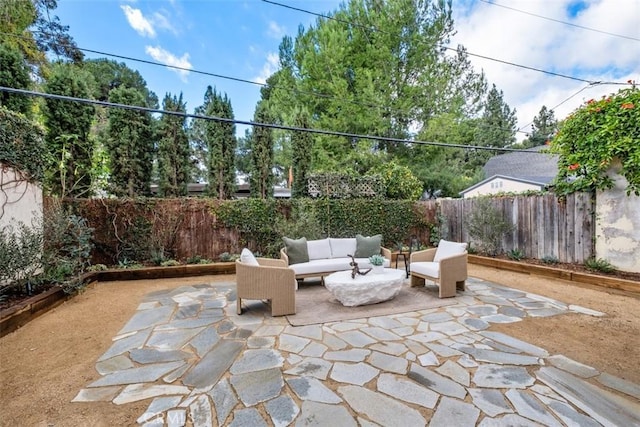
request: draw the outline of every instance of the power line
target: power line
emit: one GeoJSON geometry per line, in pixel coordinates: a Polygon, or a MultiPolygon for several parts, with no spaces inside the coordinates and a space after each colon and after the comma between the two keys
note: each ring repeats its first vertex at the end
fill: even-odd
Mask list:
{"type": "MultiPolygon", "coordinates": [[[[305,91],[280,85],[274,86],[264,83],[257,82],[237,77],[228,76],[220,74],[183,67],[176,65],[164,64],[159,62],[110,53],[81,47],[77,47],[78,50],[120,59],[173,69],[181,71],[185,71],[217,78],[255,85],[257,86],[275,89],[279,89],[298,94],[315,96],[321,98],[334,100],[372,108],[381,109],[400,114],[406,114],[407,112],[376,104],[371,104],[343,98],[336,97],[332,95],[311,91],[305,91]]],[[[5,32],[0,32],[1,35],[24,39],[28,39],[27,37],[5,32]]],[[[33,31],[45,34],[47,33],[39,31],[33,31]]]]}
{"type": "Polygon", "coordinates": [[[268,128],[291,131],[342,137],[346,137],[352,139],[362,139],[398,143],[402,143],[467,149],[482,150],[500,152],[529,152],[531,151],[520,149],[478,146],[427,141],[405,139],[352,133],[309,128],[303,128],[272,123],[265,123],[221,117],[186,113],[184,112],[170,111],[146,107],[73,97],[64,95],[60,95],[0,86],[0,92],[5,92],[73,102],[138,111],[159,114],[164,114],[195,119],[201,119],[213,121],[268,128]]]}
{"type": "Polygon", "coordinates": [[[496,3],[491,1],[485,0],[479,0],[485,3],[514,11],[528,15],[547,20],[566,25],[578,28],[589,31],[595,32],[612,36],[631,40],[636,41],[640,41],[640,39],[634,37],[623,35],[613,33],[568,22],[536,14],[504,5],[496,3]]]}
{"type": "MultiPolygon", "coordinates": [[[[526,65],[518,64],[512,62],[470,52],[466,51],[467,55],[484,59],[516,67],[564,78],[591,84],[600,83],[593,81],[584,79],[577,77],[554,72],[526,65]]],[[[384,34],[391,34],[374,26],[366,26],[337,18],[330,15],[325,15],[280,3],[270,0],[262,0],[263,2],[289,9],[290,9],[317,16],[358,27],[363,27],[384,34]]],[[[436,45],[437,47],[448,50],[457,52],[458,49],[443,45],[436,45]]],[[[616,82],[607,82],[607,84],[625,85],[628,83],[616,82]]]]}
{"type": "MultiPolygon", "coordinates": [[[[583,87],[565,99],[555,106],[551,108],[550,107],[550,111],[553,111],[586,89],[595,86],[595,85],[590,84],[588,85],[583,87]]],[[[528,132],[522,130],[524,129],[533,123],[533,120],[525,125],[521,126],[517,131],[518,132],[523,132],[528,134],[528,132]]]]}

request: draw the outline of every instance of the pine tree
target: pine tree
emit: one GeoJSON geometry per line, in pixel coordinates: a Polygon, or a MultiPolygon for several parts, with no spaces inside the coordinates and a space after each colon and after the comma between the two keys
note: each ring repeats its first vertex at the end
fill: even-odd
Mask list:
{"type": "MultiPolygon", "coordinates": [[[[212,197],[220,199],[231,199],[235,192],[235,160],[237,141],[235,134],[235,125],[231,122],[200,119],[195,119],[190,132],[195,156],[200,164],[205,168],[208,182],[207,193],[212,197]]],[[[230,119],[234,118],[233,110],[229,98],[208,86],[205,93],[203,105],[196,108],[195,114],[230,119]]]]}
{"type": "MultiPolygon", "coordinates": [[[[292,198],[307,197],[308,193],[307,181],[311,166],[311,157],[313,145],[313,136],[308,132],[298,131],[293,133],[292,140],[292,150],[293,156],[292,160],[293,176],[293,181],[291,191],[292,198]]],[[[307,112],[298,112],[294,125],[299,128],[309,129],[309,120],[307,112]]]]}
{"type": "MultiPolygon", "coordinates": [[[[186,132],[186,116],[164,114],[160,119],[159,128],[158,163],[159,187],[159,195],[165,197],[187,196],[187,186],[190,176],[189,143],[186,132]]],[[[163,101],[163,110],[182,113],[186,113],[186,106],[181,92],[178,98],[167,93],[163,101]]]]}
{"type": "MultiPolygon", "coordinates": [[[[150,186],[153,164],[154,147],[153,128],[153,119],[149,113],[127,109],[111,108],[108,115],[109,121],[107,133],[108,137],[106,147],[109,154],[111,191],[117,196],[124,197],[149,196],[150,192],[150,186]]],[[[121,87],[110,91],[109,102],[146,107],[145,96],[137,90],[132,88],[121,87]]]]}
{"type": "Polygon", "coordinates": [[[533,120],[532,127],[532,131],[526,143],[525,148],[543,145],[549,141],[556,131],[558,126],[557,120],[555,119],[553,110],[548,110],[546,106],[543,105],[538,114],[533,120]]]}
{"type": "MultiPolygon", "coordinates": [[[[474,143],[479,146],[500,148],[507,147],[513,144],[516,140],[515,136],[517,119],[516,116],[516,110],[510,108],[503,98],[503,92],[498,90],[494,84],[488,94],[484,106],[484,110],[482,115],[478,122],[475,132],[475,138],[474,143]]],[[[480,167],[484,165],[489,158],[499,153],[497,151],[481,150],[469,150],[465,155],[465,160],[473,167],[480,167]]]]}
{"type": "MultiPolygon", "coordinates": [[[[263,199],[273,197],[273,184],[274,180],[273,171],[273,164],[274,158],[272,129],[260,126],[254,126],[251,141],[251,161],[250,184],[250,192],[251,196],[263,199]]],[[[261,101],[257,106],[254,115],[254,122],[263,123],[270,123],[271,119],[268,112],[267,106],[261,101]]]]}

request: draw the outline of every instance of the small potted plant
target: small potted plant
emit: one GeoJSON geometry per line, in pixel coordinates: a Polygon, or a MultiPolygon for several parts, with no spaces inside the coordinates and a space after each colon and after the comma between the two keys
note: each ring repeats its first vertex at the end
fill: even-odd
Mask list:
{"type": "Polygon", "coordinates": [[[385,258],[381,255],[377,254],[369,257],[369,261],[370,263],[373,267],[373,273],[376,274],[383,273],[384,271],[384,262],[385,258]]]}

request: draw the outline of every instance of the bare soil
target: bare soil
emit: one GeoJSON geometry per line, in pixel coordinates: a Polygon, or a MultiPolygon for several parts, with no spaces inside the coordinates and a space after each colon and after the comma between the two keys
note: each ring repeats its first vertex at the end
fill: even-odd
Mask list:
{"type": "MultiPolygon", "coordinates": [[[[145,401],[121,406],[110,403],[71,403],[80,389],[100,377],[95,368],[96,361],[111,344],[111,339],[133,314],[142,297],[152,291],[178,287],[182,285],[234,280],[234,275],[193,277],[177,279],[147,280],[99,283],[0,340],[0,426],[97,426],[134,425],[149,403],[145,401]]],[[[526,319],[518,323],[503,325],[492,325],[490,330],[501,331],[545,348],[552,354],[562,354],[575,360],[624,379],[640,384],[640,368],[637,357],[637,350],[640,346],[640,296],[616,291],[577,286],[576,283],[519,273],[510,272],[469,264],[469,275],[607,313],[607,317],[599,318],[582,315],[562,315],[549,318],[526,319]]]]}

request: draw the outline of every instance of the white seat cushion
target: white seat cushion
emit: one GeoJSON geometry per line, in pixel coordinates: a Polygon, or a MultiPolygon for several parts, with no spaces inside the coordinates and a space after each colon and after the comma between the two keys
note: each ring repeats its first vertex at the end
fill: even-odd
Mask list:
{"type": "Polygon", "coordinates": [[[356,238],[329,238],[330,245],[331,249],[331,258],[346,258],[350,255],[355,255],[356,249],[356,238]]]}
{"type": "MultiPolygon", "coordinates": [[[[355,258],[356,262],[357,262],[360,269],[369,269],[373,267],[374,266],[370,263],[368,258],[355,258]]],[[[391,263],[389,259],[385,258],[383,263],[383,267],[386,268],[390,268],[391,263]]]]}
{"type": "Polygon", "coordinates": [[[308,240],[307,243],[308,253],[309,257],[309,261],[315,260],[326,259],[331,259],[331,248],[330,243],[328,237],[327,239],[315,240],[308,240]]]}
{"type": "Polygon", "coordinates": [[[240,257],[240,261],[244,264],[255,266],[259,266],[259,264],[253,253],[247,248],[244,248],[241,252],[240,257]]]}
{"type": "Polygon", "coordinates": [[[330,258],[328,259],[324,259],[312,260],[308,262],[290,265],[289,268],[293,269],[295,273],[299,275],[316,274],[345,270],[349,270],[351,267],[349,266],[350,258],[330,258]]]}
{"type": "Polygon", "coordinates": [[[440,264],[437,262],[414,262],[410,264],[411,272],[435,278],[439,278],[439,268],[440,264]]]}
{"type": "Polygon", "coordinates": [[[455,255],[463,254],[467,248],[467,244],[465,243],[452,242],[444,240],[440,240],[438,247],[434,256],[434,262],[438,262],[442,259],[455,255]]]}

